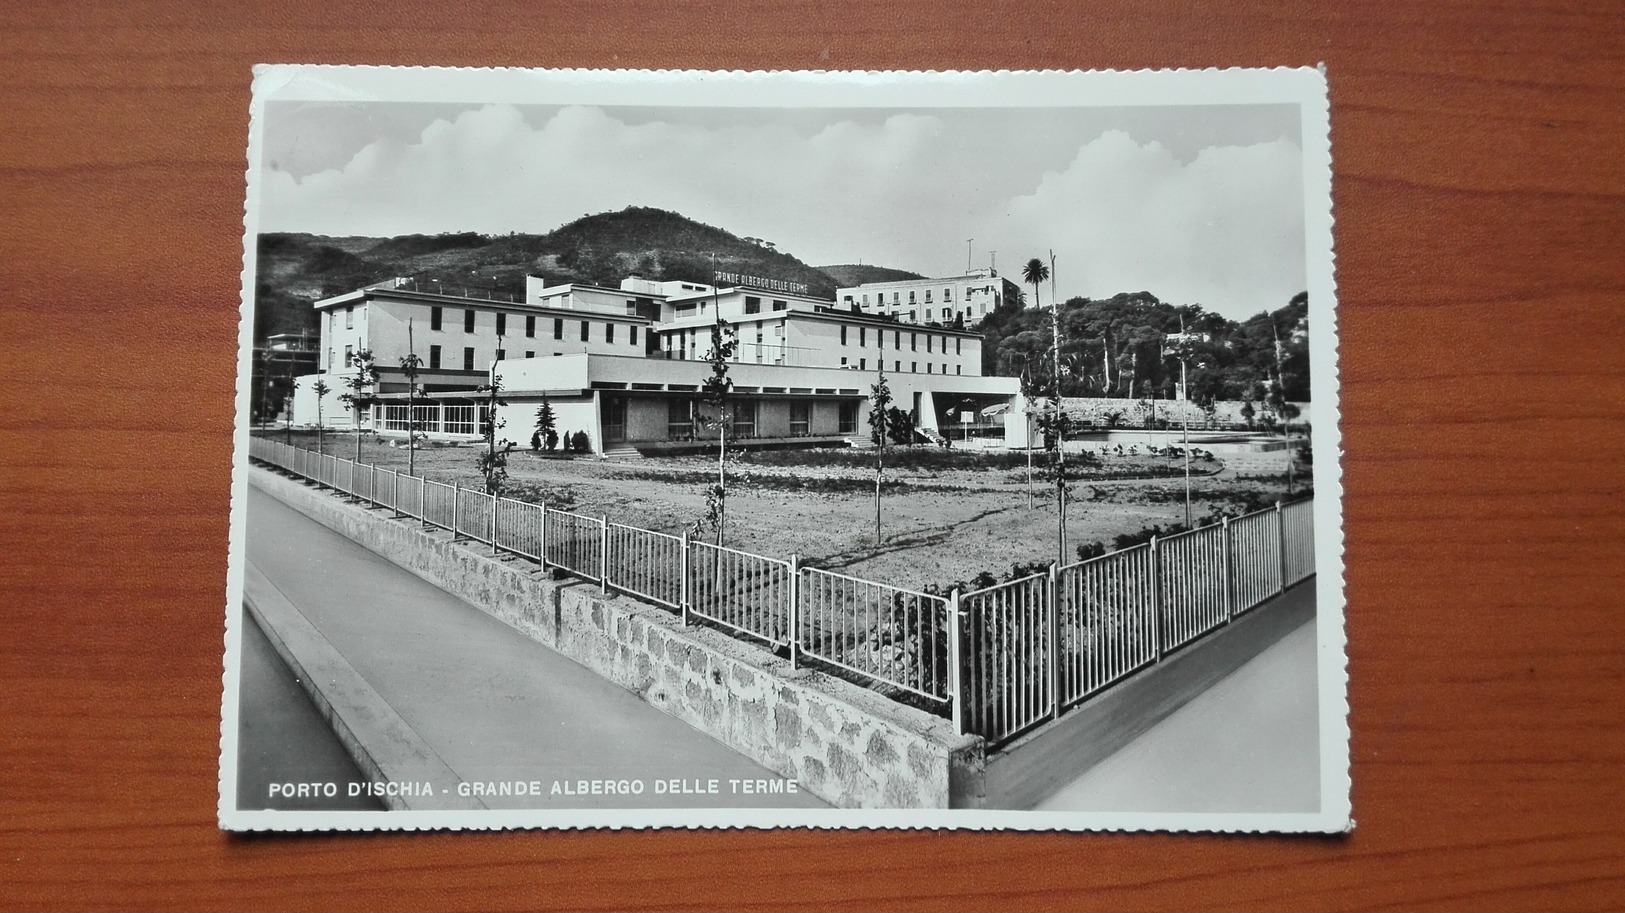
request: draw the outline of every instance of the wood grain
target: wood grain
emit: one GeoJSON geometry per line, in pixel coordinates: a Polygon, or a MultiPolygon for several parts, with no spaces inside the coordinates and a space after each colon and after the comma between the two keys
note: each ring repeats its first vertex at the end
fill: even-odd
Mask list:
{"type": "Polygon", "coordinates": [[[882,908],[979,907],[1619,907],[1625,899],[1625,338],[1625,16],[1619,3],[1008,3],[947,8],[926,0],[677,5],[644,1],[595,4],[409,3],[391,10],[334,2],[195,8],[180,3],[3,5],[0,23],[0,483],[4,741],[0,748],[0,905],[8,907],[882,908]],[[230,837],[214,828],[219,686],[249,67],[271,61],[723,68],[1036,68],[1327,64],[1332,86],[1356,832],[1342,838],[854,832],[629,832],[230,837]]]}

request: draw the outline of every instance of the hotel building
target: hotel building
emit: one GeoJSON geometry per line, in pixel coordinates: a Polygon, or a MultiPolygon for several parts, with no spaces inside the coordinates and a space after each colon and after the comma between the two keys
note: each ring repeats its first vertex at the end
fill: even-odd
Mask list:
{"type": "MultiPolygon", "coordinates": [[[[337,427],[350,427],[350,415],[338,401],[353,353],[370,347],[383,376],[368,424],[384,435],[404,435],[410,425],[400,358],[408,352],[405,327],[412,326],[412,350],[425,357],[416,420],[432,439],[477,438],[484,418],[473,391],[495,370],[504,388],[503,437],[525,446],[544,395],[555,412],[558,433],[586,432],[593,452],[626,455],[678,452],[714,445],[718,431],[700,394],[719,314],[734,332],[737,345],[730,359],[729,439],[743,446],[868,445],[869,394],[883,368],[896,406],[908,412],[929,438],[943,432],[993,446],[1006,440],[1006,412],[1019,413],[1019,383],[1013,378],[981,377],[981,336],[967,330],[899,322],[791,291],[742,282],[728,287],[627,278],[618,290],[579,284],[549,286],[532,276],[523,303],[478,300],[375,287],[320,301],[323,371],[329,390],[322,418],[337,427]]],[[[312,377],[301,378],[294,421],[310,424],[316,417],[312,377]]]]}
{"type": "Polygon", "coordinates": [[[999,276],[994,269],[975,269],[964,275],[942,278],[869,283],[837,289],[837,303],[844,307],[857,307],[870,314],[894,318],[901,322],[952,325],[961,319],[966,327],[974,326],[1018,291],[1012,282],[999,276]]]}

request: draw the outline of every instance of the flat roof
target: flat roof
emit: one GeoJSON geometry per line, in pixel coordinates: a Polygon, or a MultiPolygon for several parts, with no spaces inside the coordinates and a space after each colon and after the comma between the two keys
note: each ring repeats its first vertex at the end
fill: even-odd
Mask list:
{"type": "Polygon", "coordinates": [[[593,318],[645,324],[653,323],[650,319],[642,316],[554,307],[526,302],[495,299],[473,298],[395,288],[365,288],[315,302],[315,309],[324,309],[357,302],[372,298],[389,298],[413,303],[450,305],[462,308],[478,308],[495,310],[528,311],[555,316],[589,316],[593,318]]]}

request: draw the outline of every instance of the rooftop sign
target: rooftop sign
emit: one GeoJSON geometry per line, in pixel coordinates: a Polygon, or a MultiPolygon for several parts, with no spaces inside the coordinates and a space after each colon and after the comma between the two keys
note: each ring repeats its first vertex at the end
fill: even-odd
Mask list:
{"type": "Polygon", "coordinates": [[[765,290],[804,295],[808,294],[808,286],[804,283],[799,283],[732,272],[716,271],[713,274],[713,281],[718,284],[731,284],[739,286],[748,286],[765,290]]]}

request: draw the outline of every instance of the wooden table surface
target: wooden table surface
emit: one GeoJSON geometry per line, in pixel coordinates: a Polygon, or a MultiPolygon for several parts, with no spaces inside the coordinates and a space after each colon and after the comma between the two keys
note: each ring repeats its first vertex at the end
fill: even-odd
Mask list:
{"type": "Polygon", "coordinates": [[[0,10],[0,353],[0,578],[5,585],[0,752],[0,906],[25,908],[672,907],[1618,907],[1625,904],[1625,571],[1625,16],[1620,3],[981,3],[955,10],[922,0],[844,5],[813,1],[742,10],[720,3],[413,4],[389,11],[328,1],[195,10],[178,3],[6,4],[0,10]],[[550,832],[231,837],[214,822],[229,472],[250,65],[289,62],[729,68],[1038,68],[1327,64],[1331,84],[1342,383],[1355,832],[1339,838],[906,832],[550,832]]]}

